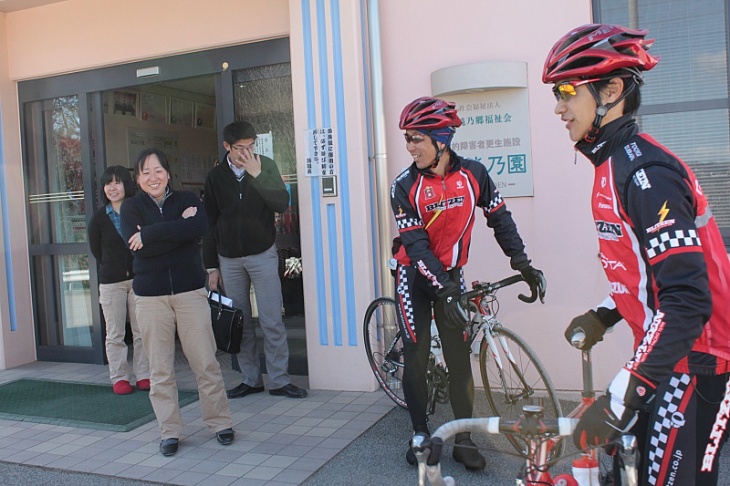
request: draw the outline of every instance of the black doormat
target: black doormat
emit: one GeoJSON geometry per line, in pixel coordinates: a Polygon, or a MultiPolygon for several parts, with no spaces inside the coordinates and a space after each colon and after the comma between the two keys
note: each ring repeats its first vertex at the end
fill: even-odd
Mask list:
{"type": "MultiPolygon", "coordinates": [[[[132,430],[155,419],[148,392],[136,390],[129,395],[117,395],[113,393],[112,386],[108,385],[28,379],[22,379],[0,385],[0,418],[20,421],[124,432],[132,430]]],[[[179,390],[179,402],[181,407],[198,400],[198,391],[187,391],[179,390]]]]}

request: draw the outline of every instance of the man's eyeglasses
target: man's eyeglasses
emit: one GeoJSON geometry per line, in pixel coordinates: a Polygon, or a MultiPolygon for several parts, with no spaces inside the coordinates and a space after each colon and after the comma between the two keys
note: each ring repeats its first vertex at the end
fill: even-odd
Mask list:
{"type": "Polygon", "coordinates": [[[255,146],[255,142],[253,142],[247,145],[233,145],[232,144],[231,149],[236,151],[240,153],[245,151],[246,150],[253,150],[255,146]]]}
{"type": "Polygon", "coordinates": [[[577,94],[576,88],[582,85],[598,81],[601,79],[599,78],[591,78],[593,79],[563,81],[553,86],[552,91],[557,101],[564,101],[577,94]]]}
{"type": "Polygon", "coordinates": [[[404,136],[407,143],[412,143],[417,144],[425,140],[425,137],[420,135],[410,135],[406,133],[405,132],[404,136]]]}

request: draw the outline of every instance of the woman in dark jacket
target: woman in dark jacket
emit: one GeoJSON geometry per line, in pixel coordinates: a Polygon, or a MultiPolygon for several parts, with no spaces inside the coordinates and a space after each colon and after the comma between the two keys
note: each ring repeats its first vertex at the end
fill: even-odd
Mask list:
{"type": "Polygon", "coordinates": [[[133,270],[132,265],[132,255],[121,235],[120,222],[120,209],[125,198],[132,197],[135,192],[135,186],[128,169],[119,165],[109,167],[103,172],[100,182],[103,205],[93,216],[88,228],[88,239],[91,251],[98,263],[99,297],[106,325],[106,350],[109,366],[109,371],[114,393],[121,395],[132,393],[132,375],[128,362],[128,348],[125,342],[126,320],[128,314],[133,336],[133,368],[137,389],[150,390],[149,369],[149,361],[144,349],[135,313],[134,293],[132,289],[133,270]]]}
{"type": "Polygon", "coordinates": [[[175,454],[184,426],[179,406],[174,367],[175,355],[175,334],[179,336],[183,351],[195,375],[198,386],[203,421],[222,445],[230,445],[235,438],[220,366],[215,356],[216,348],[205,286],[206,274],[203,268],[198,242],[208,229],[207,217],[198,196],[188,191],[174,191],[169,186],[171,175],[170,167],[164,152],[154,148],[140,152],[135,165],[135,175],[141,192],[124,203],[121,215],[122,233],[134,255],[134,275],[133,286],[136,296],[137,317],[145,348],[148,352],[151,368],[151,388],[150,397],[161,431],[160,453],[167,456],[175,454]]]}

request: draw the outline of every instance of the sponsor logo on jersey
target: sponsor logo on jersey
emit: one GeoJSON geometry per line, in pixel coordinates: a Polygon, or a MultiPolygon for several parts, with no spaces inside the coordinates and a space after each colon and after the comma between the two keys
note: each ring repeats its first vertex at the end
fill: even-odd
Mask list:
{"type": "Polygon", "coordinates": [[[657,232],[663,228],[668,227],[674,225],[676,221],[673,219],[665,219],[669,213],[669,209],[667,207],[668,202],[666,200],[662,207],[657,214],[659,215],[659,222],[652,226],[648,228],[646,228],[646,232],[649,234],[657,232]]]}
{"type": "Polygon", "coordinates": [[[426,211],[429,212],[436,210],[443,210],[459,206],[463,206],[465,200],[464,196],[457,196],[448,199],[445,201],[441,201],[427,205],[425,207],[426,211]]]}
{"type": "Polygon", "coordinates": [[[608,209],[610,210],[614,208],[612,206],[605,203],[599,202],[598,204],[598,208],[603,209],[608,209]]]}
{"type": "Polygon", "coordinates": [[[714,423],[710,434],[709,441],[706,447],[702,461],[701,472],[711,472],[713,468],[713,464],[726,429],[728,420],[730,417],[730,381],[727,381],[725,395],[721,403],[714,423]]]}
{"type": "Polygon", "coordinates": [[[619,282],[610,282],[611,292],[612,295],[623,294],[628,294],[629,292],[627,287],[623,284],[619,282]]]}
{"type": "Polygon", "coordinates": [[[401,205],[400,207],[399,205],[397,214],[395,215],[395,219],[401,219],[406,217],[406,215],[403,211],[401,205]]]}
{"type": "Polygon", "coordinates": [[[674,486],[676,483],[676,479],[681,460],[683,459],[683,455],[682,450],[678,449],[674,451],[672,456],[671,469],[668,475],[666,486],[674,486]]]}
{"type": "Polygon", "coordinates": [[[424,196],[427,201],[436,197],[433,188],[430,186],[426,186],[424,189],[424,196]]]}
{"type": "Polygon", "coordinates": [[[639,365],[644,362],[647,356],[651,351],[662,332],[665,325],[663,318],[666,315],[661,311],[657,309],[656,313],[644,337],[636,351],[633,359],[627,363],[627,367],[635,372],[639,365]]]}
{"type": "Polygon", "coordinates": [[[614,200],[613,199],[612,196],[606,195],[599,192],[595,194],[597,198],[601,198],[606,200],[610,202],[614,200]]]}
{"type": "Polygon", "coordinates": [[[635,142],[632,142],[624,147],[624,149],[630,161],[632,161],[636,158],[640,157],[642,154],[639,148],[635,142]]]}
{"type": "Polygon", "coordinates": [[[447,202],[442,200],[425,206],[426,211],[429,212],[437,210],[442,210],[446,209],[447,206],[447,202]]]}
{"type": "Polygon", "coordinates": [[[616,261],[608,259],[601,251],[600,256],[599,254],[604,269],[615,270],[620,270],[618,269],[626,270],[626,268],[621,261],[616,261]]]}
{"type": "Polygon", "coordinates": [[[676,428],[680,428],[684,425],[686,421],[684,416],[682,412],[678,411],[676,411],[672,413],[671,418],[671,423],[672,427],[676,428]]]}
{"type": "Polygon", "coordinates": [[[459,179],[456,183],[456,187],[459,189],[463,189],[464,186],[462,181],[460,180],[459,179]]]}
{"type": "Polygon", "coordinates": [[[596,221],[596,228],[600,239],[615,241],[619,238],[623,236],[622,228],[619,223],[614,223],[598,220],[600,221],[596,221]]]}
{"type": "Polygon", "coordinates": [[[650,189],[651,185],[649,180],[644,170],[645,169],[641,169],[634,174],[633,179],[634,183],[643,190],[650,189]]]}
{"type": "Polygon", "coordinates": [[[591,151],[591,153],[595,154],[596,153],[601,149],[606,142],[605,140],[594,147],[591,151]]]}

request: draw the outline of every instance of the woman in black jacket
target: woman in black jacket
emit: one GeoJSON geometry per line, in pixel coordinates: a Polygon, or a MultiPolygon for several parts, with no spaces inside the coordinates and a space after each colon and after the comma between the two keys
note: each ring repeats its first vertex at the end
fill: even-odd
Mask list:
{"type": "Polygon", "coordinates": [[[149,369],[149,361],[144,349],[135,314],[134,293],[132,289],[133,270],[132,265],[132,255],[121,235],[120,222],[120,209],[125,198],[132,197],[135,192],[135,186],[128,169],[119,165],[109,167],[103,172],[100,182],[103,205],[93,216],[88,228],[88,239],[91,251],[98,263],[99,299],[104,316],[106,327],[106,339],[105,344],[110,376],[114,393],[121,395],[132,393],[132,374],[128,362],[128,348],[125,342],[126,322],[128,315],[133,335],[133,368],[137,389],[142,390],[150,390],[149,369]]]}
{"type": "Polygon", "coordinates": [[[161,432],[160,452],[167,456],[175,454],[184,425],[179,406],[174,366],[175,356],[175,334],[179,336],[183,352],[196,376],[203,420],[221,445],[230,445],[235,438],[220,366],[215,356],[216,348],[205,286],[206,274],[203,268],[198,242],[208,229],[207,217],[198,196],[188,191],[173,191],[169,185],[171,176],[170,167],[165,154],[157,148],[143,150],[138,156],[135,166],[135,175],[141,192],[123,204],[121,216],[122,233],[134,255],[134,286],[137,316],[145,348],[148,352],[151,368],[151,385],[150,398],[161,432]]]}

